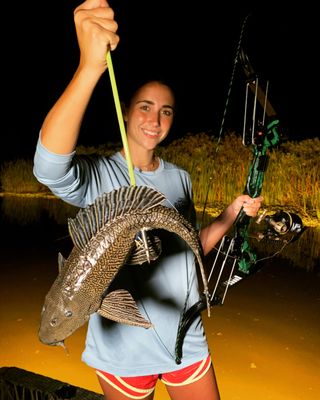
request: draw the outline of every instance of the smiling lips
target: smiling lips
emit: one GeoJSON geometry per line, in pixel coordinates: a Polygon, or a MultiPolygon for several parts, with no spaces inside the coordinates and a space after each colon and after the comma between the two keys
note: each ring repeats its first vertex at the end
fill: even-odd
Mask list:
{"type": "Polygon", "coordinates": [[[142,129],[142,131],[144,134],[145,135],[154,137],[158,137],[160,136],[160,132],[156,132],[145,129],[142,129]]]}

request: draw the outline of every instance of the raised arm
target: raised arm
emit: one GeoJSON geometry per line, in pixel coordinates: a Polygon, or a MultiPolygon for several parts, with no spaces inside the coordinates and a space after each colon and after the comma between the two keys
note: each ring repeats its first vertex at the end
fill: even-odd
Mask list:
{"type": "Polygon", "coordinates": [[[43,145],[50,151],[59,154],[69,154],[75,149],[83,117],[94,89],[101,76],[107,68],[106,57],[107,51],[115,49],[119,41],[119,37],[116,33],[118,26],[114,19],[114,13],[105,0],[87,0],[77,7],[74,12],[74,19],[80,52],[80,57],[79,64],[71,81],[65,90],[49,112],[44,121],[41,130],[41,140],[43,145]]]}

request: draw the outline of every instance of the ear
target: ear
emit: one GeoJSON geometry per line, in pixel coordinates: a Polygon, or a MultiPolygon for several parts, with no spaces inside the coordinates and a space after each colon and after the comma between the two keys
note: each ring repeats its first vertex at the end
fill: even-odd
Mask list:
{"type": "Polygon", "coordinates": [[[124,102],[119,103],[121,104],[121,108],[123,116],[124,121],[127,122],[128,119],[127,114],[127,110],[126,106],[124,102]]]}

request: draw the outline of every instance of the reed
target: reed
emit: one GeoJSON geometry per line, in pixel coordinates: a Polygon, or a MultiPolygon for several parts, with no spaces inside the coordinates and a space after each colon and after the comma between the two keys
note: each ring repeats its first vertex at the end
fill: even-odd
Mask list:
{"type": "MultiPolygon", "coordinates": [[[[207,208],[221,209],[238,195],[243,192],[250,163],[253,156],[251,147],[242,146],[242,138],[232,132],[227,134],[218,144],[218,139],[205,133],[188,134],[166,146],[159,146],[157,152],[159,156],[184,168],[190,173],[193,182],[194,200],[199,209],[206,203],[207,208]]],[[[291,211],[299,213],[305,221],[311,220],[320,222],[320,140],[316,138],[297,142],[289,141],[281,144],[271,151],[269,165],[265,175],[262,193],[266,207],[285,207],[291,211]]],[[[48,193],[48,189],[35,180],[32,171],[32,160],[21,159],[4,163],[0,170],[0,185],[3,193],[26,193],[43,194],[48,193]]],[[[77,153],[90,154],[96,153],[104,155],[109,155],[120,148],[121,144],[108,144],[95,148],[77,147],[77,153]]]]}
{"type": "Polygon", "coordinates": [[[43,193],[48,192],[46,188],[36,180],[33,174],[33,165],[31,160],[25,159],[16,159],[18,160],[7,161],[2,164],[0,170],[0,184],[1,190],[5,193],[17,194],[32,193],[43,193]]]}

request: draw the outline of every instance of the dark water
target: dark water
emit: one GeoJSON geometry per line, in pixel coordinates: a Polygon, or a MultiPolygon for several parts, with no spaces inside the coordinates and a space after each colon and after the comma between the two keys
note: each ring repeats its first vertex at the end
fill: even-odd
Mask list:
{"type": "MultiPolygon", "coordinates": [[[[213,353],[215,366],[223,399],[234,400],[254,400],[258,398],[278,400],[314,400],[319,392],[320,345],[319,322],[320,280],[319,265],[320,229],[310,228],[305,231],[299,239],[285,247],[281,253],[262,262],[263,268],[230,291],[222,307],[214,307],[211,318],[204,317],[209,346],[213,353]]],[[[85,338],[85,327],[74,334],[67,343],[71,354],[67,357],[61,348],[51,348],[40,343],[37,336],[41,309],[45,295],[58,273],[58,251],[67,257],[72,246],[67,227],[67,218],[75,216],[77,209],[66,205],[59,200],[2,198],[0,202],[1,209],[0,222],[2,237],[0,244],[1,263],[0,274],[0,361],[2,366],[14,366],[100,393],[100,389],[93,371],[80,360],[85,338]]],[[[258,257],[270,256],[280,249],[278,244],[260,243],[257,249],[258,257]]],[[[170,399],[160,383],[154,400],[165,400],[170,399]]]]}
{"type": "MultiPolygon", "coordinates": [[[[7,197],[0,199],[1,213],[0,219],[2,232],[5,236],[4,242],[2,239],[2,245],[15,247],[22,246],[34,247],[39,252],[44,247],[61,248],[61,250],[69,251],[72,245],[68,234],[67,223],[68,218],[74,217],[78,209],[57,199],[27,198],[7,197]]],[[[295,266],[301,267],[307,271],[318,274],[320,271],[320,228],[307,228],[298,239],[288,244],[282,241],[266,240],[259,242],[255,240],[250,240],[250,245],[258,254],[258,258],[273,257],[284,259],[295,266]]],[[[207,220],[212,217],[207,216],[207,220]]]]}

